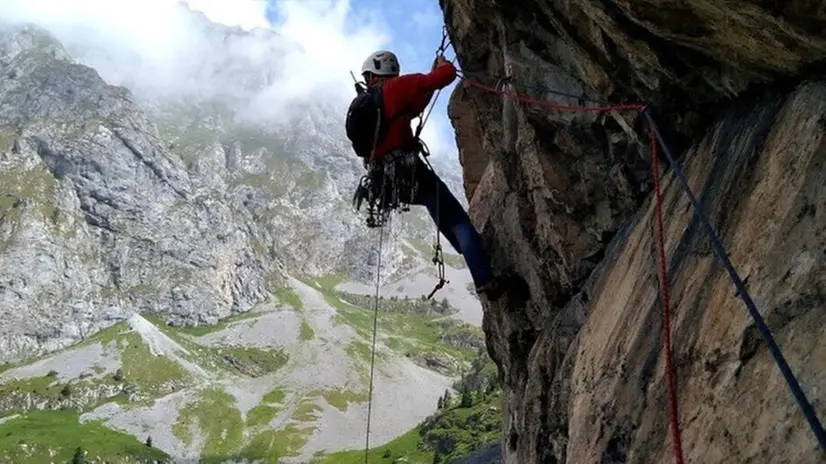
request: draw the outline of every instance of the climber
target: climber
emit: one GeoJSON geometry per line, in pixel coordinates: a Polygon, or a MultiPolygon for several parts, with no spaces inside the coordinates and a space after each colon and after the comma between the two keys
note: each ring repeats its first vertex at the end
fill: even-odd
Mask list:
{"type": "Polygon", "coordinates": [[[362,65],[362,75],[367,86],[363,91],[371,94],[362,100],[356,97],[347,117],[347,131],[357,154],[362,157],[369,178],[373,178],[372,188],[379,191],[379,185],[384,195],[374,192],[382,204],[391,208],[401,203],[425,206],[440,231],[457,251],[463,255],[479,295],[484,295],[490,300],[498,299],[504,286],[494,277],[481,245],[481,239],[464,209],[445,184],[419,156],[425,149],[411,128],[411,122],[424,111],[436,90],[446,87],[456,78],[457,70],[442,54],[438,55],[430,72],[400,75],[400,66],[395,54],[389,51],[379,51],[370,55],[362,65]],[[379,110],[379,120],[355,121],[358,104],[370,106],[371,101],[379,110]]]}

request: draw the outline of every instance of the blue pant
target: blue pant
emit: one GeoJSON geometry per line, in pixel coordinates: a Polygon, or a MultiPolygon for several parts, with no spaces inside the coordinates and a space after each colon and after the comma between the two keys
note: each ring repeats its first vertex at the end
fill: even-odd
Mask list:
{"type": "Polygon", "coordinates": [[[481,237],[471,222],[465,210],[442,180],[423,163],[419,160],[416,167],[415,176],[418,184],[415,195],[410,203],[425,206],[434,222],[438,225],[440,231],[458,253],[462,254],[470,271],[474,283],[477,287],[488,282],[493,276],[490,266],[485,256],[481,241],[481,237]]]}

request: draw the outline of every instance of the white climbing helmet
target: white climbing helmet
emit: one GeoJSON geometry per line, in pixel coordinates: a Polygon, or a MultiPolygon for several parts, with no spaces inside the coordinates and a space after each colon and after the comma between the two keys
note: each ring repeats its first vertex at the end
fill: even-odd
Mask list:
{"type": "Polygon", "coordinates": [[[362,74],[369,72],[379,76],[398,76],[400,71],[400,66],[396,56],[393,52],[383,50],[372,53],[364,62],[362,68],[362,74]]]}

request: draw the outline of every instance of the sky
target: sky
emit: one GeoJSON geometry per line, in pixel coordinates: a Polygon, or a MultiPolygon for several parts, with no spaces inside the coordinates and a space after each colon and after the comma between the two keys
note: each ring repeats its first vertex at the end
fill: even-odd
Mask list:
{"type": "MultiPolygon", "coordinates": [[[[267,28],[299,44],[301,49],[277,57],[285,72],[264,96],[276,96],[279,101],[322,95],[326,98],[343,100],[340,104],[346,105],[354,94],[350,70],[358,77],[362,62],[373,50],[392,49],[400,59],[402,72],[425,72],[429,70],[441,40],[442,14],[437,0],[184,0],[193,9],[203,12],[211,21],[244,29],[267,28]]],[[[138,70],[133,63],[121,64],[121,73],[133,75],[141,71],[153,85],[162,86],[181,80],[182,57],[192,56],[191,50],[201,47],[200,38],[176,8],[177,0],[1,0],[0,18],[33,22],[47,28],[64,41],[94,40],[128,49],[143,66],[138,70]]],[[[446,115],[447,101],[455,83],[442,92],[423,132],[423,138],[435,156],[455,156],[456,150],[453,132],[446,115]]],[[[257,50],[254,42],[237,51],[258,60],[270,58],[266,49],[257,50]]],[[[118,80],[113,70],[108,76],[107,80],[118,80]]],[[[448,49],[447,58],[453,58],[453,51],[448,49]]],[[[270,100],[261,105],[273,107],[270,100]]]]}

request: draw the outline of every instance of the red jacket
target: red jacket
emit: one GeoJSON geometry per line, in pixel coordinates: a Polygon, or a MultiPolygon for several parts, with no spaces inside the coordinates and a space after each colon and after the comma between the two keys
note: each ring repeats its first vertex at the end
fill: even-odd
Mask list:
{"type": "Polygon", "coordinates": [[[437,67],[427,74],[417,73],[403,75],[386,80],[383,84],[384,121],[393,120],[391,124],[387,129],[385,137],[377,143],[375,154],[376,158],[382,156],[409,143],[413,138],[413,130],[410,122],[419,115],[427,106],[435,91],[445,87],[455,80],[457,71],[452,63],[446,62],[437,67]]]}

